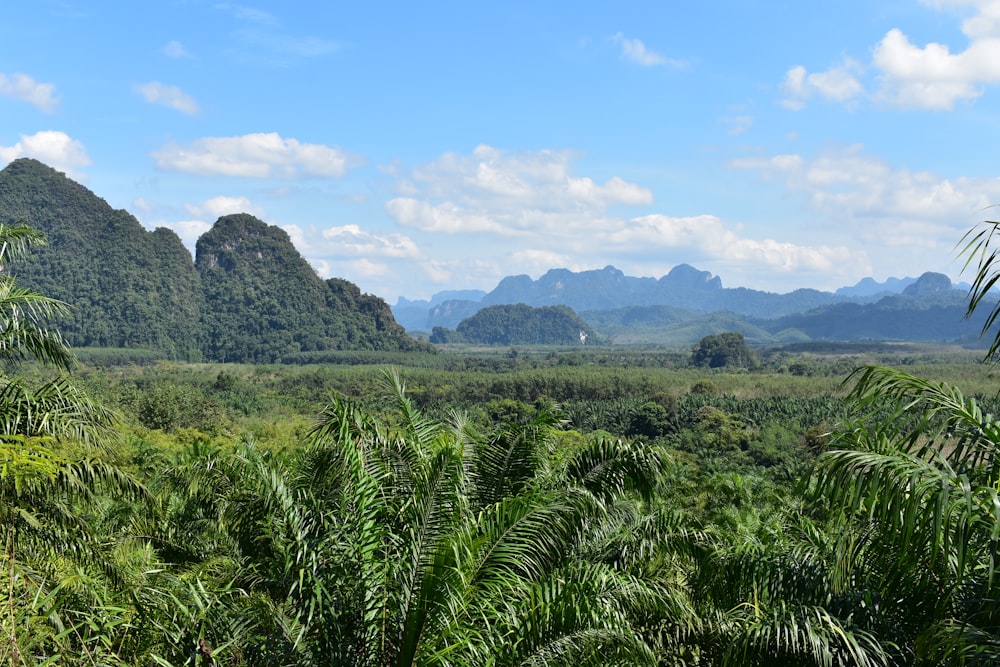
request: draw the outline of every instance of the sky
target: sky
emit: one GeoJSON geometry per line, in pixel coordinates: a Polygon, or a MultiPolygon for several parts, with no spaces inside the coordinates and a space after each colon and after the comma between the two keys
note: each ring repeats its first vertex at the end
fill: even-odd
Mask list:
{"type": "Polygon", "coordinates": [[[661,277],[681,263],[718,275],[724,284],[784,293],[802,287],[830,290],[870,278],[914,277],[931,270],[969,281],[956,247],[969,228],[1000,215],[1000,115],[1000,0],[787,0],[443,2],[219,2],[212,0],[34,0],[7,4],[0,20],[0,168],[18,157],[35,157],[86,186],[116,209],[126,209],[147,228],[170,227],[195,255],[197,239],[223,214],[246,212],[283,229],[321,277],[342,277],[394,304],[456,289],[492,290],[504,276],[524,274],[537,278],[553,267],[580,271],[613,266],[632,276],[661,277]]]}

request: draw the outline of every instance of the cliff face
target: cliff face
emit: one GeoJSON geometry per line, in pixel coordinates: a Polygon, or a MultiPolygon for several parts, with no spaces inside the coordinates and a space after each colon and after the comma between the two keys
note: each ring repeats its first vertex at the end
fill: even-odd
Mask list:
{"type": "Polygon", "coordinates": [[[323,281],[296,250],[285,232],[248,215],[223,216],[198,242],[195,261],[176,234],[169,229],[146,230],[136,218],[124,210],[115,210],[86,188],[34,159],[19,159],[0,171],[0,223],[22,221],[47,235],[48,244],[11,269],[22,284],[71,304],[71,318],[56,323],[73,346],[154,348],[179,359],[271,362],[298,351],[341,349],[409,349],[417,345],[392,318],[388,305],[376,297],[361,294],[352,283],[323,281]]]}

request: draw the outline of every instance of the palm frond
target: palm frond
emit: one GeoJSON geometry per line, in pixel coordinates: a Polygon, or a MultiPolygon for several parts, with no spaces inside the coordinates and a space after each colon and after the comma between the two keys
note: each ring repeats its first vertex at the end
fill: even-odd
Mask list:
{"type": "MultiPolygon", "coordinates": [[[[1000,258],[996,249],[994,237],[1000,229],[1000,222],[992,221],[984,221],[981,227],[974,227],[967,232],[958,243],[960,256],[965,256],[966,260],[963,267],[963,272],[974,265],[976,272],[969,291],[969,303],[965,317],[970,317],[994,291],[1000,278],[1000,258]]],[[[987,316],[981,330],[981,337],[986,335],[995,324],[1000,316],[1000,302],[996,302],[987,316]]],[[[986,358],[995,360],[1000,349],[1000,334],[997,334],[991,343],[986,354],[986,358]]]]}

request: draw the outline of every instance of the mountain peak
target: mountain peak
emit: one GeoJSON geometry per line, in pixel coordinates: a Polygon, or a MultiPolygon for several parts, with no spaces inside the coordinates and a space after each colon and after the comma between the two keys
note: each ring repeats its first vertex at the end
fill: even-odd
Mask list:
{"type": "Polygon", "coordinates": [[[717,276],[712,276],[711,272],[699,270],[687,264],[680,264],[671,269],[669,273],[661,279],[661,283],[670,285],[676,287],[682,287],[692,289],[706,289],[715,290],[722,289],[722,285],[721,278],[717,276]]]}
{"type": "Polygon", "coordinates": [[[941,273],[929,272],[925,272],[912,284],[907,286],[902,293],[904,296],[919,297],[946,292],[950,292],[954,287],[949,277],[941,273]]]}

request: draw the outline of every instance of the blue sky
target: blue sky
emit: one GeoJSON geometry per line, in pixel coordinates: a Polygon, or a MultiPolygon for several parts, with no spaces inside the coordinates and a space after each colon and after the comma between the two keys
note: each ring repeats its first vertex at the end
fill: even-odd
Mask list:
{"type": "Polygon", "coordinates": [[[35,157],[76,179],[150,228],[170,227],[194,250],[197,238],[221,215],[245,211],[284,229],[322,277],[340,276],[389,301],[426,298],[444,289],[492,289],[503,276],[615,266],[629,275],[660,277],[682,262],[721,276],[723,284],[784,292],[800,287],[834,289],[870,275],[880,280],[937,271],[961,279],[955,245],[968,228],[997,214],[987,208],[1000,202],[1000,0],[814,0],[807,3],[737,0],[692,2],[275,2],[36,0],[5,6],[0,36],[0,167],[21,156],[35,157]]]}

